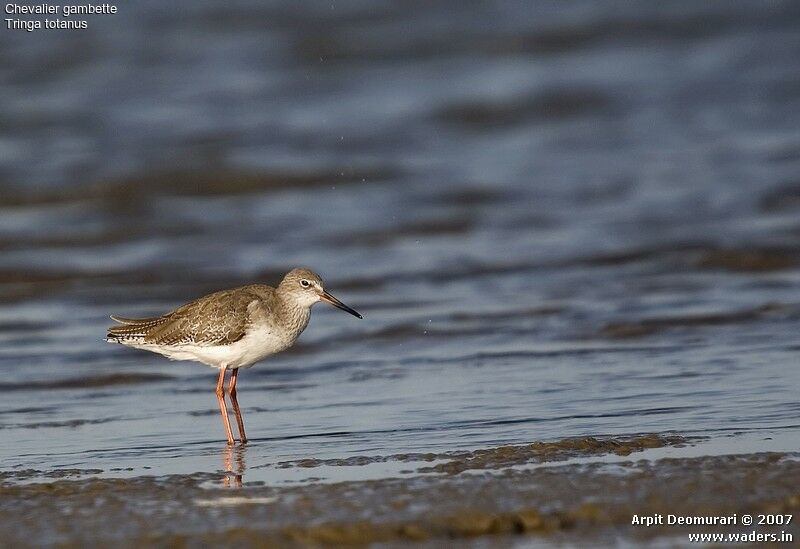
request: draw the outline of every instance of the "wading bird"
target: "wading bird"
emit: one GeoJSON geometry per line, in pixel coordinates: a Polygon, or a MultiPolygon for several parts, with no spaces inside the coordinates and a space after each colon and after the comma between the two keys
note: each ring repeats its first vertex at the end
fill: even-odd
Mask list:
{"type": "Polygon", "coordinates": [[[231,370],[228,392],[236,419],[241,443],[247,442],[242,417],[236,394],[236,386],[239,368],[248,368],[265,358],[288,348],[295,342],[309,322],[311,307],[319,301],[324,301],[359,318],[360,314],[327,292],[320,277],[309,269],[297,268],[286,274],[277,288],[260,284],[254,284],[209,294],[161,316],[138,319],[110,316],[119,324],[109,328],[106,341],[161,354],[172,360],[194,360],[220,370],[216,393],[228,443],[235,444],[224,396],[225,371],[231,370]]]}

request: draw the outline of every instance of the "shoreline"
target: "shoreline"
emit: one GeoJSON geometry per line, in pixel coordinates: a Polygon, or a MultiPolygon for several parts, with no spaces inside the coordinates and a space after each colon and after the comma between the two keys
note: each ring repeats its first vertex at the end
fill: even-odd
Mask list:
{"type": "MultiPolygon", "coordinates": [[[[797,521],[786,525],[746,526],[741,523],[708,525],[659,523],[654,517],[727,517],[761,513],[795,515],[800,508],[800,452],[763,452],[733,455],[647,458],[651,452],[701,452],[704,442],[669,434],[610,439],[587,438],[481,450],[428,456],[440,466],[437,474],[419,474],[422,467],[404,477],[333,482],[311,481],[294,485],[272,485],[259,481],[243,481],[233,461],[228,472],[98,479],[96,470],[65,470],[62,475],[30,471],[3,472],[0,483],[0,510],[6,518],[0,525],[0,538],[21,546],[175,545],[240,544],[266,546],[401,544],[459,539],[459,546],[481,545],[482,540],[527,539],[544,543],[583,542],[592,539],[643,541],[671,539],[685,543],[687,534],[707,533],[799,535],[797,521]],[[636,523],[636,517],[653,519],[636,523]]],[[[297,469],[334,468],[334,464],[299,462],[297,469]]],[[[419,456],[408,454],[406,464],[413,470],[419,456]]]]}

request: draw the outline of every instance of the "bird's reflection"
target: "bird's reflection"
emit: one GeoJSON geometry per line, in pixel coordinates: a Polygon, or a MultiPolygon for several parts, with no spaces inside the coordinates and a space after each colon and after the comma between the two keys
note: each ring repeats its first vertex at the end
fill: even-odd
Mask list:
{"type": "Polygon", "coordinates": [[[238,488],[242,487],[242,479],[246,467],[245,464],[246,445],[238,445],[236,446],[226,446],[223,451],[222,455],[225,472],[223,479],[223,485],[227,488],[238,488]]]}

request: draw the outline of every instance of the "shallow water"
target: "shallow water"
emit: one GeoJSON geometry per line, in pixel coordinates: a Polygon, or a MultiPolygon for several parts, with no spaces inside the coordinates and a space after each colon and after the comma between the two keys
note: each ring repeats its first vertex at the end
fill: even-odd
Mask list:
{"type": "MultiPolygon", "coordinates": [[[[790,518],[800,505],[796,487],[800,481],[799,454],[762,453],[743,456],[712,456],[648,461],[633,454],[614,463],[577,463],[533,469],[507,469],[498,474],[471,474],[442,477],[388,478],[364,482],[317,483],[280,487],[245,485],[234,491],[222,486],[208,486],[214,475],[202,474],[126,479],[86,479],[77,481],[58,478],[31,484],[8,483],[3,475],[0,533],[5,541],[15,546],[102,547],[112,546],[199,547],[217,546],[302,547],[359,545],[443,547],[584,546],[589,542],[612,546],[685,546],[691,534],[739,535],[753,533],[773,536],[773,541],[792,542],[800,533],[797,523],[790,518]],[[668,526],[667,514],[683,517],[735,517],[730,526],[668,526]],[[781,522],[771,526],[746,526],[745,512],[781,516],[781,522]],[[632,515],[663,518],[663,525],[644,527],[630,523],[632,515]]],[[[584,440],[539,446],[545,453],[561,446],[604,446],[603,442],[584,440]]],[[[507,447],[488,452],[496,457],[507,456],[507,447]]],[[[621,441],[609,441],[625,453],[621,441]]]]}
{"type": "Polygon", "coordinates": [[[324,469],[281,468],[281,462],[463,450],[572,437],[656,432],[709,437],[709,453],[731,434],[744,433],[746,451],[800,448],[799,387],[800,235],[800,9],[790,2],[663,6],[578,2],[535,13],[510,3],[496,6],[362,4],[284,7],[244,1],[225,17],[211,3],[187,2],[181,16],[142,1],[80,35],[43,34],[0,33],[3,84],[0,88],[0,384],[1,470],[97,469],[103,477],[215,472],[239,458],[245,481],[285,482],[371,478],[404,474],[396,463],[324,469]],[[363,322],[320,305],[296,348],[241,374],[239,397],[252,443],[228,458],[215,400],[213,370],[103,343],[109,313],[131,316],[161,313],[209,291],[256,281],[271,283],[296,264],[317,269],[335,295],[365,314],[363,322]],[[129,25],[133,19],[158,29],[149,38],[129,25]]]}

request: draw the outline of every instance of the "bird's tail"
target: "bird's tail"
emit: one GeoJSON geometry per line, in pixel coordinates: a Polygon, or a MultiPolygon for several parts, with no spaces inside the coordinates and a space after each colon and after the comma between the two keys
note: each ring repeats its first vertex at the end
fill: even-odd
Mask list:
{"type": "Polygon", "coordinates": [[[111,315],[111,319],[119,324],[110,327],[107,331],[106,341],[112,343],[126,343],[143,340],[152,330],[167,320],[163,317],[154,317],[135,319],[111,315]]]}

